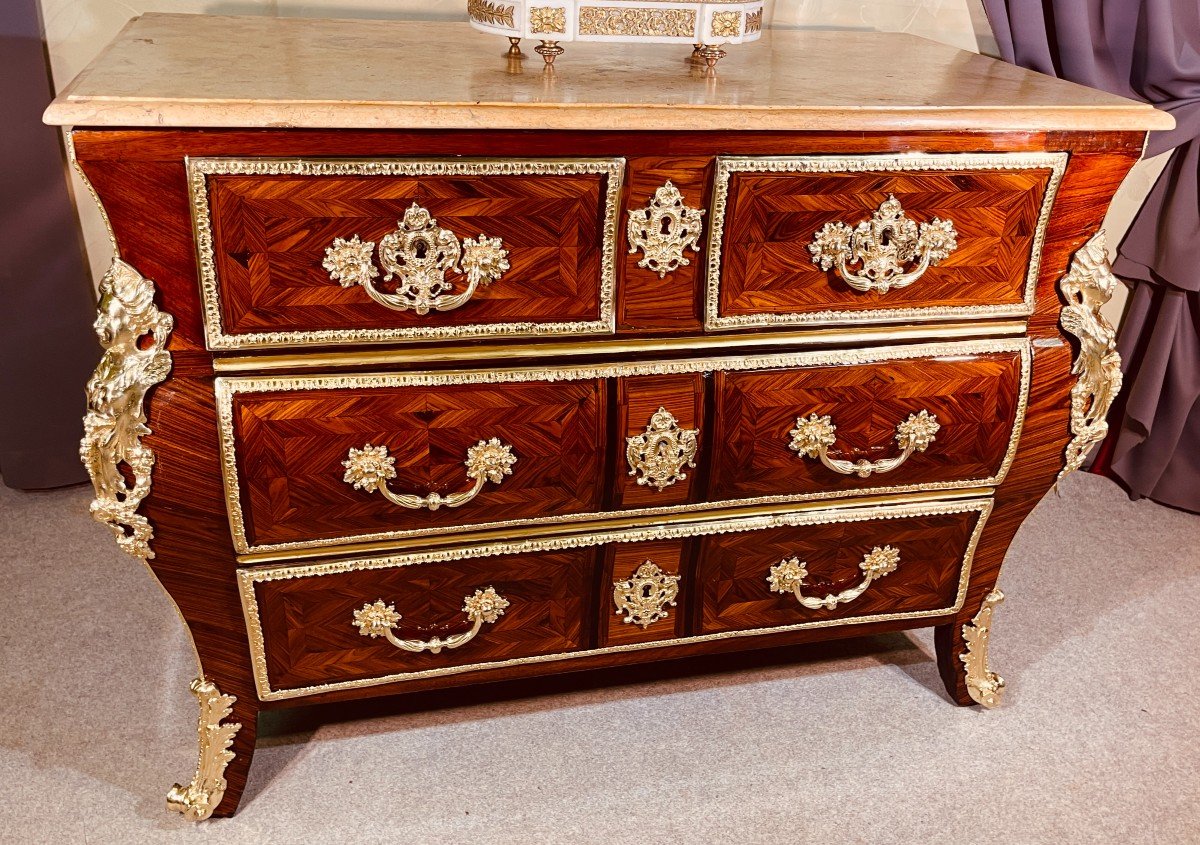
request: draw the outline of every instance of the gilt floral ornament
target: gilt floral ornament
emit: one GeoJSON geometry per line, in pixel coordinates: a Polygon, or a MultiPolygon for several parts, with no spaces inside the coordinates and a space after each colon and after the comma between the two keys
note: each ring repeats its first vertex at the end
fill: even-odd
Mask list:
{"type": "Polygon", "coordinates": [[[375,446],[368,444],[361,449],[350,448],[347,459],[341,463],[345,468],[344,481],[352,485],[355,489],[374,490],[386,481],[396,477],[395,458],[391,457],[386,446],[375,446]]]}
{"type": "Polygon", "coordinates": [[[354,610],[354,624],[358,626],[360,635],[374,638],[384,636],[386,631],[394,627],[402,618],[392,604],[385,605],[382,600],[377,600],[372,604],[366,604],[359,610],[354,610]]]}
{"type": "Polygon", "coordinates": [[[895,439],[903,449],[912,449],[919,452],[925,451],[933,441],[935,436],[941,427],[934,416],[926,410],[922,410],[912,415],[897,425],[895,439]]]}
{"type": "Polygon", "coordinates": [[[329,273],[331,278],[345,288],[367,283],[380,274],[371,260],[376,243],[362,240],[356,235],[349,239],[336,238],[331,246],[326,251],[326,256],[322,264],[323,268],[329,273]]]}
{"type": "Polygon", "coordinates": [[[499,484],[504,476],[512,475],[512,468],[517,459],[510,446],[504,444],[497,438],[493,437],[486,441],[481,440],[476,445],[469,448],[465,462],[468,476],[473,479],[484,478],[494,484],[499,484]]]}
{"type": "Polygon", "coordinates": [[[495,623],[498,619],[510,605],[509,601],[496,593],[492,586],[482,590],[477,589],[473,595],[465,598],[463,610],[472,622],[478,622],[495,623]]]}

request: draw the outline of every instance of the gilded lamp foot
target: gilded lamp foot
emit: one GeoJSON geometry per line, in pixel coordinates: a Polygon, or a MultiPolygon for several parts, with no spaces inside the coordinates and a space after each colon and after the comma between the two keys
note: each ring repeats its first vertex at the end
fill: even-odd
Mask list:
{"type": "Polygon", "coordinates": [[[198,761],[196,773],[187,787],[176,783],[168,793],[167,800],[168,809],[181,813],[189,820],[200,821],[209,818],[220,803],[226,791],[225,769],[235,756],[230,747],[242,725],[238,723],[221,724],[222,720],[230,716],[236,696],[222,694],[214,683],[199,677],[189,686],[200,706],[198,725],[198,761]]]}
{"type": "Polygon", "coordinates": [[[704,62],[709,69],[714,68],[718,61],[727,55],[726,51],[715,45],[703,45],[696,51],[698,55],[704,62]]]}
{"type": "Polygon", "coordinates": [[[534,49],[538,54],[542,56],[547,65],[553,65],[555,58],[563,53],[565,49],[558,45],[558,41],[542,40],[534,49]]]}
{"type": "Polygon", "coordinates": [[[993,708],[999,704],[1005,685],[1004,679],[988,667],[988,653],[993,612],[995,607],[1004,600],[1003,592],[994,588],[985,598],[979,611],[971,621],[961,628],[967,651],[958,656],[964,665],[967,690],[972,700],[986,708],[993,708]]]}

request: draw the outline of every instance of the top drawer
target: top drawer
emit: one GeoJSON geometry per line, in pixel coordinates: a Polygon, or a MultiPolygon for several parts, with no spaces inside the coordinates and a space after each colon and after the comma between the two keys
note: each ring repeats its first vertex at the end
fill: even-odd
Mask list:
{"type": "Polygon", "coordinates": [[[1067,159],[1066,153],[912,154],[879,156],[721,157],[717,159],[707,273],[706,328],[714,330],[769,326],[927,320],[970,317],[1024,316],[1032,313],[1042,245],[1050,211],[1067,159]]]}
{"type": "Polygon", "coordinates": [[[615,262],[613,254],[624,159],[619,158],[555,160],[260,159],[204,158],[187,160],[208,348],[215,350],[331,343],[344,344],[447,338],[611,333],[614,329],[615,262]]]}

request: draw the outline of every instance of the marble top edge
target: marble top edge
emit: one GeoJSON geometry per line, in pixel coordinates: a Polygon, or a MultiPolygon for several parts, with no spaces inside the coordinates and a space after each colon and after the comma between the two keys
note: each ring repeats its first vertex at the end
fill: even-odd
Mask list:
{"type": "Polygon", "coordinates": [[[759,44],[730,45],[713,78],[685,65],[687,51],[673,46],[571,42],[549,76],[536,56],[514,64],[502,56],[505,39],[476,32],[463,22],[338,20],[148,13],[132,21],[46,109],[45,122],[58,125],[188,127],[396,128],[474,128],[610,129],[614,111],[627,129],[860,129],[873,118],[877,129],[924,128],[1121,131],[1171,128],[1172,116],[1142,103],[1059,80],[906,33],[826,30],[768,30],[759,44]],[[443,68],[447,42],[454,43],[455,74],[443,68]],[[272,61],[247,62],[245,56],[268,56],[272,61]]]}

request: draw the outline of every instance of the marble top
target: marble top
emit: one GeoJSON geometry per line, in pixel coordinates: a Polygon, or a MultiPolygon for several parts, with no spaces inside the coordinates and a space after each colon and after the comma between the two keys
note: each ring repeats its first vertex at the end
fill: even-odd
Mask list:
{"type": "Polygon", "coordinates": [[[702,130],[797,129],[844,131],[924,129],[1031,130],[1139,130],[1171,128],[1173,118],[1148,106],[903,33],[768,30],[758,44],[732,45],[712,75],[686,62],[690,47],[571,42],[549,72],[526,41],[524,61],[506,59],[507,40],[474,31],[465,23],[344,20],[167,14],[147,14],[130,22],[111,44],[56,98],[44,114],[47,124],[87,126],[369,128],[494,128],[702,130]]]}

